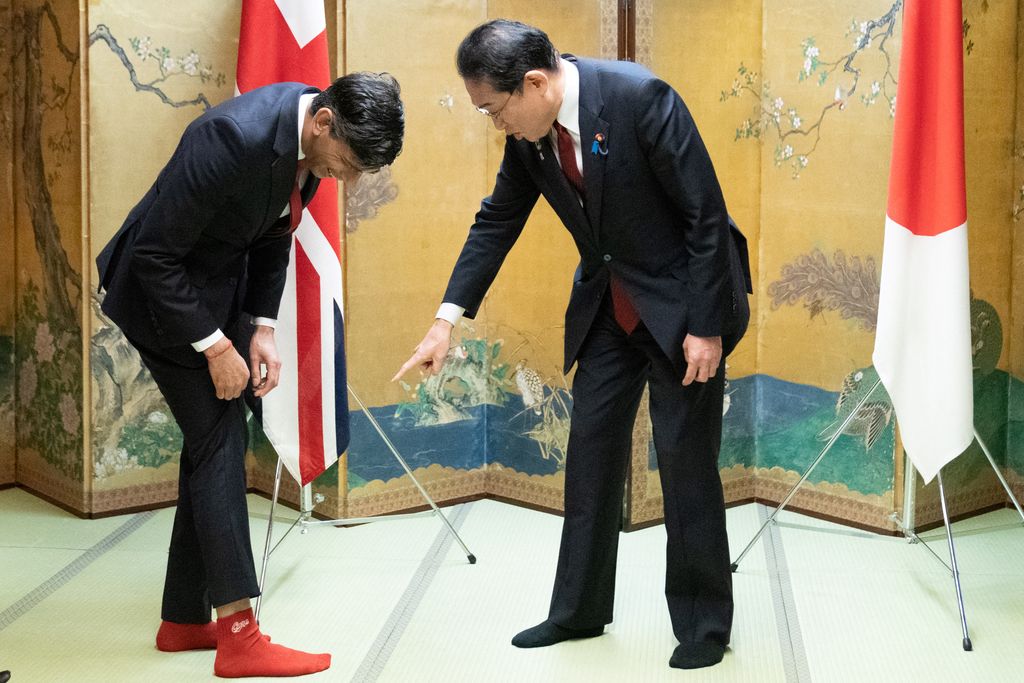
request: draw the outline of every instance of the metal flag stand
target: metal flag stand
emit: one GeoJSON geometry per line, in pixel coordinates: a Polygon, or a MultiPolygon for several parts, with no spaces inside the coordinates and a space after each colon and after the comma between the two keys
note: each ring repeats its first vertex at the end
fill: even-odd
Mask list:
{"type": "MultiPolygon", "coordinates": [[[[908,458],[905,479],[904,515],[902,520],[895,514],[891,517],[911,543],[920,543],[951,572],[954,580],[963,638],[962,644],[965,651],[972,651],[965,612],[960,579],[941,471],[937,475],[942,510],[950,558],[949,565],[914,531],[914,501],[915,471],[908,458]]],[[[731,566],[732,572],[737,572],[740,563],[770,525],[776,523],[777,516],[790,502],[800,487],[826,455],[843,432],[881,383],[880,377],[851,411],[781,503],[763,524],[731,566]]],[[[998,467],[988,448],[975,428],[974,436],[990,463],[1004,489],[1024,522],[1024,511],[998,467]]]]}
{"type": "Polygon", "coordinates": [[[451,523],[414,475],[410,467],[349,383],[347,390],[383,441],[410,478],[431,509],[420,512],[372,517],[323,520],[311,521],[314,504],[322,502],[323,498],[321,494],[316,494],[315,501],[309,484],[301,487],[300,494],[300,510],[297,518],[271,548],[274,520],[274,514],[279,495],[282,472],[282,460],[278,458],[259,582],[260,593],[255,602],[254,615],[258,623],[269,557],[296,526],[300,528],[302,534],[306,534],[309,527],[324,526],[340,526],[385,521],[394,521],[432,515],[438,516],[447,528],[448,532],[457,542],[465,553],[470,564],[476,564],[476,556],[472,554],[451,523]]]}

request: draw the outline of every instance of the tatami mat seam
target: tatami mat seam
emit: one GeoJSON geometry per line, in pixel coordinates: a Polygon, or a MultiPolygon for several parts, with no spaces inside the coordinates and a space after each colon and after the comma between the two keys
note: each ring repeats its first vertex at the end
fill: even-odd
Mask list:
{"type": "MultiPolygon", "coordinates": [[[[794,595],[787,564],[781,535],[775,524],[771,524],[763,538],[763,544],[769,576],[774,610],[785,675],[787,682],[794,683],[807,683],[811,680],[809,666],[801,632],[794,595]]],[[[770,515],[767,506],[757,504],[758,514],[762,524],[767,521],[770,515]]]]}
{"type": "Polygon", "coordinates": [[[26,595],[11,605],[0,614],[0,631],[5,629],[43,600],[71,580],[97,559],[109,551],[137,530],[154,515],[155,511],[146,511],[134,515],[123,524],[46,580],[26,595]]]}
{"type": "MultiPolygon", "coordinates": [[[[453,537],[446,525],[441,527],[433,544],[428,550],[415,574],[373,643],[352,678],[353,683],[368,683],[376,680],[382,672],[389,658],[397,645],[454,541],[453,537]]],[[[458,531],[468,515],[472,502],[458,506],[449,520],[453,528],[458,531]]]]}

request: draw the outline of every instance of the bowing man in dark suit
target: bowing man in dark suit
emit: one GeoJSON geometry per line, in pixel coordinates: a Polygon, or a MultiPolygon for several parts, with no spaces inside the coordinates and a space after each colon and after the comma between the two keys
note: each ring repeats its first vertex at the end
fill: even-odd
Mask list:
{"type": "Polygon", "coordinates": [[[242,394],[249,386],[255,399],[263,397],[277,386],[280,367],[273,331],[285,282],[293,231],[322,178],[336,178],[350,184],[363,172],[389,165],[401,150],[405,119],[397,82],[387,74],[360,73],[343,76],[323,92],[300,83],[281,83],[259,88],[208,110],[187,127],[172,158],[97,259],[101,287],[107,290],[101,307],[139,351],[183,432],[178,503],[170,546],[157,648],[167,651],[216,648],[215,673],[222,676],[290,676],[327,669],[331,655],[312,655],[273,644],[259,633],[249,600],[259,594],[250,542],[244,462],[247,440],[242,394]],[[211,624],[211,607],[216,609],[218,621],[211,624]]]}
{"type": "Polygon", "coordinates": [[[666,592],[673,628],[679,643],[669,663],[676,668],[696,668],[720,662],[729,641],[733,609],[723,495],[718,466],[723,401],[724,359],[743,335],[748,321],[749,272],[744,238],[730,221],[712,164],[687,108],[672,88],[638,64],[559,56],[542,30],[500,19],[473,30],[458,48],[457,65],[473,104],[507,134],[503,161],[492,194],[482,201],[432,327],[398,375],[416,366],[438,373],[450,344],[452,328],[462,314],[472,318],[540,195],[545,197],[573,237],[581,257],[565,319],[565,371],[577,364],[565,477],[565,519],[550,611],[546,621],[517,635],[511,643],[519,647],[540,647],[568,639],[598,636],[612,620],[618,532],[633,423],[645,383],[650,385],[650,410],[663,490],[668,541],[666,592]]]}

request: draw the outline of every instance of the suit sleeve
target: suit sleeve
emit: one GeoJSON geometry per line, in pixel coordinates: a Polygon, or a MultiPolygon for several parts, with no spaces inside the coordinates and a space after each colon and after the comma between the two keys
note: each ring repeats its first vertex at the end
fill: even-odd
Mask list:
{"type": "Polygon", "coordinates": [[[522,162],[513,142],[507,138],[503,159],[492,194],[483,200],[449,281],[443,301],[463,307],[467,318],[474,318],[487,291],[494,280],[505,258],[520,234],[539,196],[539,191],[522,162]]]}
{"type": "Polygon", "coordinates": [[[201,302],[185,268],[184,261],[221,205],[224,197],[233,191],[242,175],[245,145],[244,136],[232,120],[221,117],[198,122],[186,130],[177,149],[156,184],[158,195],[140,225],[131,261],[131,267],[149,301],[152,312],[160,326],[190,342],[206,338],[219,328],[201,302]]]}
{"type": "Polygon", "coordinates": [[[246,295],[243,310],[254,317],[276,319],[278,315],[280,303],[284,290],[292,238],[291,233],[259,240],[249,251],[248,259],[246,295]]]}
{"type": "Polygon", "coordinates": [[[730,244],[729,221],[722,192],[709,156],[692,118],[681,98],[669,85],[658,79],[649,79],[639,87],[640,114],[637,123],[637,132],[641,146],[658,181],[677,208],[688,254],[689,293],[687,323],[688,331],[696,337],[722,336],[728,313],[734,303],[730,267],[730,244]]]}

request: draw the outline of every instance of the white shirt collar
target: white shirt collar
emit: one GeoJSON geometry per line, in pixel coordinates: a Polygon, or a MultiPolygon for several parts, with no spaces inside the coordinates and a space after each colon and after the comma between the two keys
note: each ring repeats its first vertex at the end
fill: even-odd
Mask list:
{"type": "Polygon", "coordinates": [[[298,138],[299,142],[298,149],[298,160],[302,160],[306,157],[301,147],[302,139],[302,133],[305,117],[309,109],[312,100],[316,97],[317,93],[307,93],[300,96],[298,103],[298,138]]]}
{"type": "Polygon", "coordinates": [[[579,138],[580,134],[579,113],[579,99],[580,95],[579,74],[577,66],[564,58],[560,58],[564,82],[564,89],[563,100],[556,118],[558,123],[579,138]]]}

